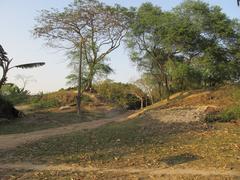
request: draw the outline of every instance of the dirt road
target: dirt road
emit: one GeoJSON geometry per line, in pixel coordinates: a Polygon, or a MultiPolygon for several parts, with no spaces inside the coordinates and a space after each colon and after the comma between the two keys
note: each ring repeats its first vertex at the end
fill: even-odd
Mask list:
{"type": "Polygon", "coordinates": [[[26,133],[13,134],[7,135],[1,135],[0,138],[0,150],[8,150],[16,148],[16,147],[27,143],[31,143],[39,140],[44,139],[51,137],[70,133],[87,129],[93,129],[104,125],[113,122],[119,122],[123,121],[127,119],[130,113],[129,112],[121,115],[115,116],[114,118],[102,119],[89,122],[85,122],[81,123],[68,125],[63,127],[54,128],[26,133]]]}

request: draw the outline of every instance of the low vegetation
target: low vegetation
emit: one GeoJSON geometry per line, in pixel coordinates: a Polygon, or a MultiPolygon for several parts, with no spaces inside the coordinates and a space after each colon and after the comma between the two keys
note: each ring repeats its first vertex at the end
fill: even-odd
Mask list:
{"type": "Polygon", "coordinates": [[[1,96],[0,97],[0,118],[6,118],[11,119],[19,117],[20,112],[14,108],[14,107],[11,103],[1,96]]]}
{"type": "Polygon", "coordinates": [[[34,163],[67,164],[77,164],[86,167],[106,167],[113,168],[134,167],[155,168],[172,167],[176,168],[179,167],[203,169],[215,168],[226,169],[239,169],[239,160],[240,156],[239,152],[239,124],[227,123],[218,123],[207,126],[200,123],[179,123],[171,124],[158,122],[147,118],[138,119],[123,123],[109,125],[92,131],[72,134],[54,138],[32,144],[27,146],[23,146],[7,153],[1,153],[1,160],[3,163],[5,158],[7,162],[26,161],[30,161],[34,163]]]}

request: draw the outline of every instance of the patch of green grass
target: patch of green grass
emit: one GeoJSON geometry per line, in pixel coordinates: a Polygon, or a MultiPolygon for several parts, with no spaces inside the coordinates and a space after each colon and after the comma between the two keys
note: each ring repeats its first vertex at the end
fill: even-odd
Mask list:
{"type": "Polygon", "coordinates": [[[57,113],[49,112],[32,112],[34,113],[27,114],[25,117],[9,121],[4,121],[0,122],[0,135],[6,134],[10,134],[23,133],[29,132],[46,129],[64,126],[64,125],[68,125],[76,123],[80,123],[90,121],[96,120],[105,117],[105,114],[101,113],[93,112],[95,113],[87,112],[82,112],[82,116],[80,117],[74,112],[61,112],[57,113]]]}
{"type": "Polygon", "coordinates": [[[228,108],[218,113],[210,114],[207,115],[205,119],[206,122],[229,122],[233,120],[237,120],[240,119],[240,107],[239,105],[235,105],[233,106],[228,108]]]}
{"type": "Polygon", "coordinates": [[[48,108],[59,107],[60,105],[61,104],[59,100],[55,99],[42,99],[34,103],[32,103],[32,108],[35,109],[44,109],[48,108]]]}
{"type": "Polygon", "coordinates": [[[216,123],[209,127],[201,123],[182,123],[168,124],[149,119],[147,117],[117,124],[112,124],[90,131],[74,133],[58,137],[52,138],[29,145],[20,147],[15,150],[1,153],[0,158],[2,162],[7,161],[30,161],[34,163],[43,163],[62,164],[60,163],[78,164],[82,166],[90,166],[118,168],[125,167],[169,167],[173,167],[210,168],[219,168],[240,169],[240,148],[239,144],[240,130],[239,125],[231,123],[216,123]]]}

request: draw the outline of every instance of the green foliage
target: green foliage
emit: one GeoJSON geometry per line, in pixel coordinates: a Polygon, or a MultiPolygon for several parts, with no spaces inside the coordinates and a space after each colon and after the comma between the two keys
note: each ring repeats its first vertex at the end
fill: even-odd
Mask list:
{"type": "Polygon", "coordinates": [[[235,106],[231,107],[223,111],[223,112],[212,114],[207,115],[205,119],[206,122],[229,122],[233,120],[238,120],[240,117],[240,107],[238,106],[235,106]]]}
{"type": "Polygon", "coordinates": [[[229,122],[233,120],[239,120],[240,118],[240,89],[239,85],[233,85],[235,86],[230,86],[226,89],[224,91],[226,97],[224,97],[225,99],[228,95],[230,99],[231,102],[232,100],[233,104],[227,107],[219,112],[212,113],[207,115],[205,119],[206,122],[229,122]]]}
{"type": "Polygon", "coordinates": [[[175,61],[169,60],[166,64],[166,69],[168,76],[169,79],[171,79],[170,82],[171,91],[173,92],[194,88],[198,88],[200,87],[201,75],[199,72],[190,65],[181,61],[175,61]]]}
{"type": "MultiPolygon", "coordinates": [[[[39,93],[30,97],[29,102],[35,109],[41,109],[58,107],[68,105],[74,105],[76,102],[76,90],[72,89],[67,90],[61,89],[59,91],[51,93],[47,93],[45,94],[42,92],[39,93]]],[[[82,102],[84,103],[88,103],[93,101],[92,100],[89,96],[83,94],[82,98],[82,102]]]]}
{"type": "MultiPolygon", "coordinates": [[[[82,68],[82,81],[83,89],[85,89],[93,82],[91,81],[101,80],[105,79],[109,75],[114,72],[114,71],[107,62],[107,60],[109,59],[105,58],[93,65],[92,64],[92,63],[85,61],[83,61],[82,68]]],[[[78,75],[79,57],[79,53],[75,51],[73,51],[69,53],[69,57],[71,60],[71,61],[68,66],[71,70],[71,73],[66,77],[67,81],[67,84],[75,87],[76,86],[78,85],[78,75]]]]}
{"type": "Polygon", "coordinates": [[[21,89],[17,86],[13,84],[7,84],[3,86],[2,87],[1,92],[4,97],[13,104],[14,104],[14,105],[28,102],[29,98],[29,93],[30,95],[29,91],[22,89],[21,89]]]}
{"type": "Polygon", "coordinates": [[[31,96],[29,102],[35,110],[36,109],[42,109],[49,108],[58,107],[62,105],[65,105],[66,101],[65,95],[62,95],[67,93],[63,91],[62,91],[58,91],[60,92],[45,94],[42,92],[38,93],[37,95],[31,96]]]}
{"type": "Polygon", "coordinates": [[[41,109],[48,108],[58,107],[60,106],[60,102],[56,99],[42,99],[37,102],[33,103],[33,108],[37,109],[41,109]]]}
{"type": "Polygon", "coordinates": [[[106,80],[101,83],[96,85],[95,84],[95,88],[99,95],[101,96],[108,101],[112,103],[117,103],[119,105],[123,106],[127,103],[127,99],[126,97],[128,93],[128,90],[127,92],[128,85],[121,83],[116,83],[111,80],[106,80]]]}
{"type": "Polygon", "coordinates": [[[141,91],[139,88],[131,84],[118,83],[111,80],[106,80],[98,84],[95,84],[94,88],[96,89],[97,93],[107,101],[114,104],[118,106],[134,109],[136,109],[140,107],[140,101],[138,97],[132,92],[133,88],[137,89],[140,91],[141,91]]]}
{"type": "Polygon", "coordinates": [[[130,50],[132,61],[137,64],[139,70],[152,76],[158,86],[158,90],[161,96],[165,96],[166,92],[171,93],[186,89],[206,87],[211,87],[228,82],[233,82],[238,81],[240,76],[239,71],[240,71],[239,54],[238,50],[240,46],[239,42],[240,38],[240,25],[239,21],[230,18],[217,6],[211,6],[207,3],[201,1],[187,0],[172,10],[164,13],[161,8],[150,3],[143,3],[140,8],[134,10],[135,17],[131,24],[129,33],[128,33],[126,42],[130,50]]]}

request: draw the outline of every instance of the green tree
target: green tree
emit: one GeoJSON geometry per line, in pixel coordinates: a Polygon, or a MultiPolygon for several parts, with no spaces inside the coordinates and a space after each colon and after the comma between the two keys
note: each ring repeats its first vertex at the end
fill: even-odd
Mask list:
{"type": "Polygon", "coordinates": [[[13,84],[6,84],[2,86],[2,88],[1,92],[2,96],[4,96],[6,100],[10,101],[11,103],[15,105],[21,103],[27,102],[29,98],[30,92],[24,89],[25,88],[20,88],[17,86],[13,84]]]}
{"type": "MultiPolygon", "coordinates": [[[[78,64],[79,54],[75,52],[71,52],[69,56],[69,57],[71,61],[68,66],[71,70],[71,73],[66,77],[68,85],[76,87],[78,82],[78,64]]],[[[105,58],[105,60],[103,60],[97,63],[95,66],[93,71],[94,75],[94,79],[92,80],[102,80],[107,78],[109,74],[113,73],[114,71],[107,62],[108,59],[105,58]]],[[[88,84],[90,69],[91,68],[89,65],[85,60],[82,65],[83,67],[82,75],[82,79],[83,89],[92,91],[91,90],[91,87],[89,90],[89,82],[88,84]]]]}
{"type": "MultiPolygon", "coordinates": [[[[217,84],[223,83],[225,81],[229,81],[233,82],[239,78],[239,74],[235,72],[237,72],[239,68],[239,59],[238,54],[240,33],[239,29],[240,25],[238,21],[234,19],[230,19],[224,14],[219,6],[211,6],[208,4],[200,1],[186,0],[186,1],[174,9],[174,13],[184,22],[191,22],[192,26],[189,26],[189,29],[194,29],[196,35],[189,39],[197,45],[190,46],[197,50],[197,54],[191,58],[189,63],[194,64],[194,67],[198,69],[202,72],[202,81],[204,85],[209,86],[213,86],[217,84]]],[[[185,56],[189,56],[188,49],[187,51],[183,50],[182,52],[185,56]]],[[[189,43],[187,42],[181,41],[182,46],[189,43]]],[[[184,36],[189,36],[184,34],[183,38],[185,39],[184,36]]]]}
{"type": "Polygon", "coordinates": [[[168,95],[169,89],[167,76],[164,65],[170,56],[167,52],[162,45],[162,41],[159,36],[159,32],[163,26],[162,21],[165,15],[158,6],[154,6],[150,3],[144,3],[140,8],[134,11],[135,17],[130,26],[130,31],[127,36],[127,44],[131,51],[131,57],[132,61],[138,65],[139,69],[151,74],[155,78],[157,83],[159,87],[160,94],[164,94],[162,91],[164,87],[168,95]]]}
{"type": "Polygon", "coordinates": [[[78,114],[80,111],[81,98],[82,86],[81,88],[82,69],[81,65],[82,61],[86,61],[89,66],[89,71],[87,84],[88,88],[91,88],[94,74],[95,66],[105,59],[106,56],[120,46],[122,40],[127,31],[129,18],[127,9],[123,8],[118,5],[114,7],[108,6],[96,0],[77,0],[62,11],[55,9],[49,10],[43,10],[37,19],[37,24],[32,33],[37,37],[44,38],[51,47],[64,48],[68,50],[74,51],[78,50],[80,52],[79,71],[78,79],[79,78],[78,88],[79,90],[77,101],[78,107],[78,114]]]}
{"type": "Polygon", "coordinates": [[[240,25],[238,20],[228,18],[222,11],[220,7],[210,5],[201,1],[187,0],[169,12],[162,12],[160,7],[152,5],[151,3],[145,3],[139,8],[134,11],[135,17],[130,27],[130,32],[127,37],[127,44],[130,49],[132,61],[136,63],[141,71],[154,77],[156,84],[158,84],[158,89],[161,96],[169,96],[170,93],[183,90],[187,88],[193,88],[205,86],[208,87],[223,83],[227,81],[232,82],[238,81],[240,66],[238,48],[239,50],[240,25]]]}

